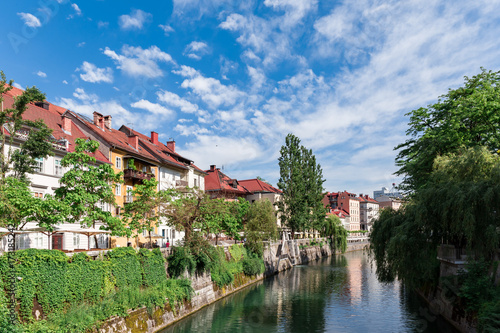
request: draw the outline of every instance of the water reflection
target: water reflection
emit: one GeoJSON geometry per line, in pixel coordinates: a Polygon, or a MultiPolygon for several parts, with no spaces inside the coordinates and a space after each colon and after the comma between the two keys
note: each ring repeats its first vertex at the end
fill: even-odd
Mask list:
{"type": "Polygon", "coordinates": [[[378,282],[366,254],[360,251],[324,259],[307,265],[297,266],[290,270],[258,283],[203,309],[166,329],[163,332],[339,332],[455,332],[452,328],[437,317],[429,317],[426,309],[417,297],[407,290],[399,282],[384,284],[378,282]]]}

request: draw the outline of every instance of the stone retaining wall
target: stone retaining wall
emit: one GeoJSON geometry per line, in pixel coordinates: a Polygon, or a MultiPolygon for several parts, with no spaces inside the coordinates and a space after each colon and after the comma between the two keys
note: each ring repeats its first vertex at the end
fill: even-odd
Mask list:
{"type": "MultiPolygon", "coordinates": [[[[194,295],[191,300],[173,309],[168,306],[164,309],[158,308],[150,315],[145,307],[131,311],[126,318],[116,317],[111,318],[99,329],[98,333],[151,333],[156,332],[177,321],[220,299],[264,278],[291,268],[295,265],[303,264],[333,254],[328,245],[318,246],[310,246],[300,249],[299,245],[306,245],[310,240],[293,240],[269,244],[264,254],[265,274],[249,277],[242,274],[238,275],[232,285],[220,289],[211,280],[210,273],[196,274],[190,277],[194,291],[194,295]]],[[[359,250],[363,249],[367,244],[348,244],[348,251],[359,250]]]]}

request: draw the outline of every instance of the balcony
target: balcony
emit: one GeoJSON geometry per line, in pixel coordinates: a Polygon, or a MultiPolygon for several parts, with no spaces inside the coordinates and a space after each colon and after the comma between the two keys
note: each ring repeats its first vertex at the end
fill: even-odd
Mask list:
{"type": "Polygon", "coordinates": [[[125,169],[124,172],[124,179],[127,180],[131,180],[135,182],[137,181],[150,180],[155,177],[154,176],[153,174],[142,172],[144,171],[129,169],[125,169]]]}
{"type": "Polygon", "coordinates": [[[187,187],[188,185],[188,181],[184,180],[176,180],[176,184],[174,185],[178,188],[179,187],[187,187]]]}

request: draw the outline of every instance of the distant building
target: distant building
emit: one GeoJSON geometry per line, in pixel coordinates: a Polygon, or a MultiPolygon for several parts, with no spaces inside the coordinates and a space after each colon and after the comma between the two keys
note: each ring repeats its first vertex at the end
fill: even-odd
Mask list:
{"type": "Polygon", "coordinates": [[[349,226],[348,230],[360,230],[360,201],[355,194],[346,191],[342,192],[328,192],[323,199],[323,203],[325,204],[325,207],[329,207],[333,210],[338,209],[346,211],[350,217],[349,226]]]}
{"type": "Polygon", "coordinates": [[[401,199],[403,197],[401,193],[395,190],[394,189],[395,183],[393,183],[393,189],[390,190],[386,187],[382,187],[382,189],[380,190],[373,191],[373,198],[376,199],[381,196],[385,196],[397,198],[401,199]]]}
{"type": "Polygon", "coordinates": [[[381,196],[376,199],[379,204],[379,208],[381,209],[386,208],[391,208],[395,210],[397,210],[401,207],[402,201],[401,199],[397,198],[391,197],[384,195],[385,196],[381,196]]]}
{"type": "Polygon", "coordinates": [[[378,217],[379,213],[379,202],[372,198],[367,195],[360,194],[359,198],[360,202],[360,224],[361,230],[371,230],[373,223],[374,219],[378,217]]]}
{"type": "MultiPolygon", "coordinates": [[[[263,181],[259,179],[251,179],[249,180],[240,180],[239,184],[251,192],[251,193],[246,196],[247,201],[251,203],[256,202],[254,201],[269,200],[273,205],[282,199],[282,191],[263,181]]],[[[281,228],[281,224],[278,213],[277,220],[277,226],[281,228]]],[[[278,207],[274,206],[277,211],[278,207]]]]}
{"type": "Polygon", "coordinates": [[[205,192],[210,195],[211,198],[222,198],[230,201],[232,200],[236,200],[240,197],[245,198],[252,193],[243,186],[239,184],[238,180],[231,178],[222,172],[215,165],[211,165],[209,170],[205,171],[207,175],[205,177],[205,192]]]}

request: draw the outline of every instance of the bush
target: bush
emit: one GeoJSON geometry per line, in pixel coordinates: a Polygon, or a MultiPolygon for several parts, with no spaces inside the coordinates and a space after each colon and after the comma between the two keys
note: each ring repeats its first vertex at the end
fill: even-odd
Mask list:
{"type": "Polygon", "coordinates": [[[139,259],[141,266],[142,281],[144,286],[152,286],[156,285],[165,281],[167,277],[165,270],[165,260],[160,250],[157,248],[152,251],[145,249],[140,249],[139,254],[139,259]]]}
{"type": "Polygon", "coordinates": [[[264,263],[262,259],[254,257],[247,257],[242,261],[242,265],[243,271],[246,275],[250,276],[254,275],[261,274],[264,272],[264,263]]]}
{"type": "Polygon", "coordinates": [[[141,266],[134,249],[130,247],[124,247],[120,248],[116,248],[106,254],[112,263],[111,270],[113,275],[116,279],[116,284],[117,288],[134,287],[138,288],[142,283],[141,266]]]}
{"type": "Polygon", "coordinates": [[[178,277],[182,275],[186,270],[190,273],[193,274],[196,268],[196,261],[188,248],[184,247],[175,247],[172,254],[168,258],[168,272],[171,277],[178,277]]]}

